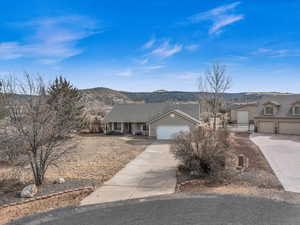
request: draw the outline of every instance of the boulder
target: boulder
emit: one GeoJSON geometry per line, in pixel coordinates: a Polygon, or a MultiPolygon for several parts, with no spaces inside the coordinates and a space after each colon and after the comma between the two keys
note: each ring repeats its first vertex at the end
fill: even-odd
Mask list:
{"type": "Polygon", "coordinates": [[[61,184],[65,183],[65,179],[63,178],[59,178],[53,182],[57,184],[61,184]]]}
{"type": "Polygon", "coordinates": [[[31,198],[35,196],[37,194],[38,190],[35,184],[32,184],[25,186],[21,192],[20,197],[23,198],[31,198]]]}
{"type": "Polygon", "coordinates": [[[30,169],[31,167],[31,165],[29,164],[27,165],[26,166],[25,164],[24,169],[30,169]]]}

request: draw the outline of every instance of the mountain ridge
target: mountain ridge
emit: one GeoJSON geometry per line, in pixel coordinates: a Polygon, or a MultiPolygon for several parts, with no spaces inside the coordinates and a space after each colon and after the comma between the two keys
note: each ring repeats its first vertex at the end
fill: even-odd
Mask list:
{"type": "MultiPolygon", "coordinates": [[[[152,92],[138,92],[120,91],[104,87],[94,87],[96,88],[82,89],[80,90],[83,95],[84,102],[89,111],[97,112],[101,109],[107,112],[116,104],[139,103],[150,103],[169,102],[173,102],[196,103],[205,93],[201,92],[185,91],[174,91],[160,90],[152,92]]],[[[258,100],[262,97],[268,95],[288,95],[293,93],[269,92],[239,92],[237,93],[225,93],[224,98],[228,101],[235,103],[236,102],[253,102],[258,100]]]]}

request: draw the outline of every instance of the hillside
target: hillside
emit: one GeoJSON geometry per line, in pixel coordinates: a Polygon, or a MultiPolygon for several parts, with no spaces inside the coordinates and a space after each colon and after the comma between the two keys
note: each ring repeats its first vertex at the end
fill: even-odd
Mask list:
{"type": "MultiPolygon", "coordinates": [[[[171,102],[194,103],[198,102],[199,98],[204,95],[204,93],[194,92],[171,91],[161,90],[150,92],[131,92],[119,91],[102,87],[98,87],[100,88],[84,89],[81,90],[83,97],[83,102],[85,106],[85,110],[91,115],[101,114],[105,114],[109,112],[115,104],[140,103],[150,103],[171,102]]],[[[228,101],[232,103],[237,103],[254,102],[258,100],[263,96],[270,95],[286,95],[290,93],[268,92],[245,92],[243,93],[226,93],[224,98],[228,101]]],[[[20,95],[16,95],[21,99],[28,96],[20,95]]],[[[0,118],[4,116],[0,109],[0,118]]]]}
{"type": "MultiPolygon", "coordinates": [[[[199,96],[203,96],[203,93],[195,92],[168,91],[164,90],[160,90],[152,92],[132,92],[118,91],[102,87],[97,88],[87,89],[82,90],[83,95],[85,104],[89,111],[97,112],[102,109],[107,112],[111,109],[113,105],[117,104],[132,103],[147,103],[170,102],[196,102],[199,100],[199,96]]],[[[262,96],[269,95],[284,95],[290,93],[268,92],[246,92],[242,93],[226,93],[224,98],[228,101],[235,102],[251,102],[259,100],[262,96]]]]}

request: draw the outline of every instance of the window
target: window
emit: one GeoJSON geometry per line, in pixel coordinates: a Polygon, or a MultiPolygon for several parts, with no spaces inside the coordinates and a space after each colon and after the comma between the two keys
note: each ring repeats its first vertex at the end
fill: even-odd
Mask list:
{"type": "Polygon", "coordinates": [[[114,125],[114,130],[121,130],[121,123],[119,123],[115,122],[114,125]]]}
{"type": "Polygon", "coordinates": [[[266,106],[265,109],[264,114],[267,115],[273,115],[274,111],[273,107],[271,106],[266,106]]]}
{"type": "Polygon", "coordinates": [[[245,156],[242,155],[238,156],[238,167],[244,167],[245,161],[244,163],[245,159],[244,161],[244,157],[245,156]]]}
{"type": "Polygon", "coordinates": [[[295,106],[294,109],[294,115],[300,115],[300,106],[295,106]]]}

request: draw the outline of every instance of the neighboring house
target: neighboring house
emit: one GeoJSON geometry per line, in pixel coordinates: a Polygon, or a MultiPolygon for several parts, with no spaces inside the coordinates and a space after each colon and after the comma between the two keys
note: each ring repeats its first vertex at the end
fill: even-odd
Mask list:
{"type": "Polygon", "coordinates": [[[160,103],[151,103],[149,104],[123,104],[114,106],[110,113],[105,117],[105,132],[108,134],[112,132],[117,133],[124,134],[143,135],[157,138],[158,139],[169,139],[174,138],[175,134],[181,131],[188,131],[202,124],[199,118],[199,104],[182,104],[160,103]]]}
{"type": "Polygon", "coordinates": [[[260,100],[254,120],[255,120],[255,131],[263,133],[274,133],[283,134],[300,135],[300,95],[288,95],[268,96],[264,97],[260,100]]]}
{"type": "Polygon", "coordinates": [[[246,124],[253,123],[254,121],[254,117],[256,113],[257,109],[257,103],[255,102],[251,103],[239,103],[233,104],[230,108],[230,119],[229,119],[231,123],[240,124],[246,124]]]}

